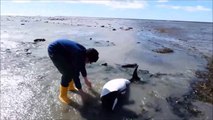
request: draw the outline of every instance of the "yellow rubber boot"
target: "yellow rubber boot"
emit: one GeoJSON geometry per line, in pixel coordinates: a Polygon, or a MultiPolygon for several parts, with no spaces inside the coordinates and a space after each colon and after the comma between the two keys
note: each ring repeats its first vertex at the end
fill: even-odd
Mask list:
{"type": "Polygon", "coordinates": [[[74,91],[74,92],[79,90],[75,87],[73,79],[69,84],[68,90],[70,91],[74,91]]]}
{"type": "Polygon", "coordinates": [[[71,98],[70,100],[67,96],[68,87],[63,87],[61,84],[60,86],[60,90],[59,99],[62,103],[66,104],[70,104],[71,102],[71,98]]]}

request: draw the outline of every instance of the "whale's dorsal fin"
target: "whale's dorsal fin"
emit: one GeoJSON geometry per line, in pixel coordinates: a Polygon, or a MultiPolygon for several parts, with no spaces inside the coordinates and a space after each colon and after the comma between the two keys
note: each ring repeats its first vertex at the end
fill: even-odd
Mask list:
{"type": "Polygon", "coordinates": [[[131,79],[130,80],[131,82],[138,81],[140,80],[140,76],[139,78],[137,72],[138,66],[139,65],[137,65],[134,71],[131,79]]]}

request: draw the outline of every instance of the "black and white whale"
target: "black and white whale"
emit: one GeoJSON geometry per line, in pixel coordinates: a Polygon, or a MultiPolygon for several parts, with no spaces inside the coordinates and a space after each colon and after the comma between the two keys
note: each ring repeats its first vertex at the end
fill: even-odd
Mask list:
{"type": "Polygon", "coordinates": [[[120,99],[123,99],[126,93],[129,88],[130,83],[135,81],[139,81],[141,79],[138,77],[137,70],[138,66],[137,65],[134,71],[131,79],[120,78],[114,79],[111,80],[106,83],[103,87],[101,93],[101,98],[102,106],[104,109],[109,111],[113,111],[120,101],[123,101],[120,99]]]}

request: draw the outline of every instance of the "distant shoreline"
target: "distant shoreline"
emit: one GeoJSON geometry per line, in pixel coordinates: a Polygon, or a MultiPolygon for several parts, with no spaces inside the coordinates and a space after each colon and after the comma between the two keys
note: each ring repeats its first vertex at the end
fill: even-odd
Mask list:
{"type": "Polygon", "coordinates": [[[164,20],[150,19],[146,19],[132,18],[117,18],[103,17],[95,17],[81,16],[30,16],[16,15],[2,15],[0,16],[11,17],[59,17],[68,18],[72,17],[83,18],[94,18],[98,19],[96,18],[101,19],[116,19],[131,20],[140,20],[155,21],[161,21],[176,22],[183,22],[198,23],[202,23],[213,24],[213,20],[212,22],[202,21],[190,21],[176,20],[164,20]]]}

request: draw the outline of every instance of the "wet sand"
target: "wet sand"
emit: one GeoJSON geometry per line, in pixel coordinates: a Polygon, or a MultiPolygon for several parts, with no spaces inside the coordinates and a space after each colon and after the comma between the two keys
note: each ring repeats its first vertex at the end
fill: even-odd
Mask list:
{"type": "Polygon", "coordinates": [[[191,94],[191,83],[198,80],[196,75],[196,71],[201,70],[206,70],[207,62],[206,58],[212,56],[212,23],[170,21],[119,19],[73,17],[21,17],[1,16],[1,119],[47,119],[96,120],[103,119],[108,120],[139,119],[160,119],[164,120],[177,119],[201,119],[210,120],[213,118],[212,111],[213,107],[212,104],[200,101],[195,98],[191,94]],[[100,54],[100,58],[98,62],[87,66],[88,76],[93,84],[94,91],[89,91],[85,86],[84,88],[88,93],[90,100],[88,104],[84,105],[80,99],[78,94],[70,92],[69,95],[73,101],[73,106],[68,106],[62,105],[58,99],[60,80],[61,75],[53,65],[47,54],[47,47],[50,42],[60,38],[64,38],[76,41],[88,48],[93,47],[97,49],[100,54]],[[130,78],[134,68],[125,68],[121,65],[137,63],[139,67],[138,75],[142,78],[140,83],[135,83],[130,86],[129,98],[124,106],[114,113],[107,113],[101,109],[99,94],[103,85],[110,79],[119,78],[130,78]],[[162,51],[166,49],[171,52],[162,51]]]}

